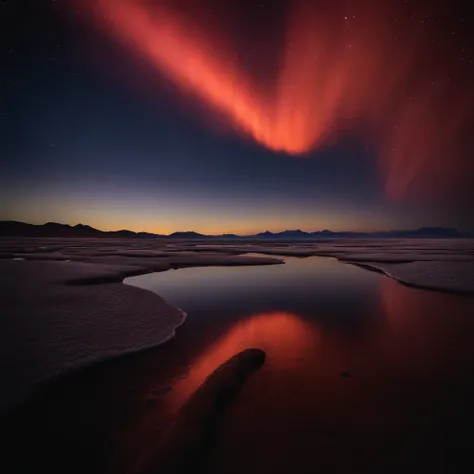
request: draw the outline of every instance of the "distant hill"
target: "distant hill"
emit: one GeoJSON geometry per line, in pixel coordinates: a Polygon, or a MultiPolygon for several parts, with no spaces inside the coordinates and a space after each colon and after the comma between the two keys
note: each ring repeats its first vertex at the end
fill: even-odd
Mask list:
{"type": "Polygon", "coordinates": [[[274,233],[267,231],[252,236],[256,238],[277,239],[314,239],[337,238],[474,238],[473,234],[462,232],[455,229],[440,227],[422,227],[417,229],[392,231],[368,232],[332,231],[326,230],[311,232],[307,232],[300,230],[286,230],[282,232],[274,233]]]}
{"type": "Polygon", "coordinates": [[[156,234],[141,232],[137,233],[129,230],[109,231],[101,231],[90,226],[81,224],[73,226],[51,222],[41,225],[36,225],[14,221],[0,221],[0,237],[33,237],[84,238],[100,238],[104,237],[113,238],[131,238],[136,237],[147,238],[151,237],[155,238],[160,236],[156,234]]]}
{"type": "Polygon", "coordinates": [[[168,237],[173,238],[180,238],[180,239],[184,238],[188,239],[205,238],[209,237],[209,236],[191,231],[182,231],[180,232],[175,232],[169,235],[168,237]]]}
{"type": "Polygon", "coordinates": [[[295,230],[287,230],[277,233],[273,234],[267,231],[267,237],[271,237],[271,236],[279,238],[292,239],[306,238],[311,237],[311,233],[305,232],[299,229],[295,230]]]}
{"type": "Polygon", "coordinates": [[[36,237],[79,238],[159,238],[182,239],[278,239],[287,240],[341,238],[474,238],[474,234],[459,231],[455,229],[440,227],[422,227],[417,229],[363,233],[359,232],[321,230],[323,231],[308,232],[300,230],[287,230],[275,233],[267,231],[252,235],[240,236],[234,234],[206,235],[191,231],[183,231],[175,232],[169,235],[163,235],[144,232],[136,232],[128,230],[110,231],[102,231],[87,225],[79,224],[73,226],[51,222],[41,225],[37,225],[14,221],[0,221],[0,237],[36,237]]]}

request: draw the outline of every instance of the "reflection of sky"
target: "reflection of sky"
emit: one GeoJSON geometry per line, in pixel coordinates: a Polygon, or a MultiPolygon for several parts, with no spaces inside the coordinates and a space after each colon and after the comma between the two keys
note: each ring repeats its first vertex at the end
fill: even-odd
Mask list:
{"type": "MultiPolygon", "coordinates": [[[[474,299],[407,288],[388,278],[329,258],[316,257],[304,258],[284,257],[286,263],[281,265],[238,267],[208,267],[180,269],[128,278],[127,282],[156,292],[167,300],[188,312],[186,323],[178,330],[176,341],[181,350],[195,358],[203,357],[203,352],[217,350],[227,340],[233,341],[221,359],[210,363],[216,365],[246,347],[261,347],[270,351],[270,356],[280,354],[280,365],[292,365],[299,358],[296,346],[305,340],[308,347],[313,336],[321,343],[318,350],[326,362],[344,359],[343,365],[367,367],[371,370],[393,372],[402,377],[418,373],[417,377],[436,379],[438,373],[463,374],[462,358],[468,363],[474,362],[471,349],[467,358],[465,352],[470,347],[474,322],[470,316],[474,310],[474,299]],[[450,368],[450,360],[456,360],[457,369],[450,368]],[[194,353],[199,346],[201,355],[194,353]],[[288,346],[288,337],[293,341],[288,346]]],[[[306,364],[313,364],[313,354],[307,351],[303,356],[306,364]]],[[[379,377],[387,377],[380,372],[379,377]]]]}
{"type": "Polygon", "coordinates": [[[313,257],[300,259],[285,257],[286,264],[280,265],[244,267],[212,267],[181,269],[133,277],[126,281],[154,291],[175,305],[180,307],[190,314],[226,314],[233,313],[248,314],[257,311],[297,311],[303,315],[319,309],[345,310],[355,303],[365,305],[376,297],[374,282],[378,276],[349,265],[345,265],[328,258],[313,257]]]}
{"type": "MultiPolygon", "coordinates": [[[[285,265],[252,267],[216,267],[184,269],[134,277],[128,280],[150,289],[188,311],[188,318],[171,343],[162,347],[163,362],[172,365],[175,358],[181,363],[171,383],[173,388],[164,399],[164,406],[173,411],[182,404],[213,370],[237,352],[250,347],[259,347],[267,352],[266,365],[249,378],[230,411],[220,435],[216,472],[248,472],[247,467],[252,462],[252,472],[316,472],[314,468],[337,465],[336,472],[353,472],[353,457],[361,458],[372,467],[367,472],[400,472],[404,469],[387,470],[385,463],[408,462],[422,468],[437,465],[431,449],[426,456],[418,449],[420,440],[438,440],[434,446],[442,452],[448,442],[457,447],[463,431],[446,431],[446,421],[464,419],[472,403],[474,360],[472,347],[474,299],[407,288],[386,277],[329,259],[313,257],[304,259],[287,258],[285,265]],[[290,470],[279,469],[289,458],[292,463],[290,470]],[[228,459],[235,461],[230,469],[228,459]],[[347,370],[349,377],[340,377],[347,370]],[[318,457],[313,455],[318,445],[318,457]]],[[[142,423],[155,423],[148,413],[142,423]]]]}

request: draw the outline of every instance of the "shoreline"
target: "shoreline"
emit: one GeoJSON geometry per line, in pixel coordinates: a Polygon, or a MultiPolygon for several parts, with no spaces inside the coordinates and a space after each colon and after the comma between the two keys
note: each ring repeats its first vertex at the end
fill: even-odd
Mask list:
{"type": "Polygon", "coordinates": [[[365,262],[350,261],[338,260],[344,263],[349,264],[363,269],[369,271],[377,273],[387,278],[389,278],[395,281],[399,284],[409,288],[426,291],[430,291],[438,293],[454,295],[464,297],[470,297],[474,296],[474,287],[465,289],[461,288],[448,288],[434,284],[428,284],[430,283],[408,281],[402,277],[395,275],[383,268],[377,265],[378,262],[373,262],[373,264],[365,262]]]}
{"type": "MultiPolygon", "coordinates": [[[[469,262],[474,268],[474,242],[466,239],[341,239],[326,239],[322,241],[287,240],[283,241],[264,241],[257,239],[243,242],[203,240],[157,241],[146,239],[126,239],[118,241],[114,239],[62,239],[32,238],[16,243],[10,239],[0,241],[0,261],[23,258],[27,261],[64,261],[88,263],[102,265],[133,266],[134,270],[126,276],[181,268],[219,265],[256,265],[278,263],[274,257],[332,257],[344,263],[354,263],[365,269],[391,266],[382,270],[383,274],[413,288],[456,294],[474,294],[474,272],[465,271],[469,262]],[[418,273],[411,270],[418,267],[422,270],[418,273]],[[425,267],[431,262],[429,272],[425,267]],[[256,258],[248,254],[260,254],[256,258]],[[404,264],[404,268],[395,266],[404,264]],[[462,280],[457,277],[462,273],[462,280]]],[[[122,281],[118,276],[72,280],[69,284],[95,284],[122,281]]]]}

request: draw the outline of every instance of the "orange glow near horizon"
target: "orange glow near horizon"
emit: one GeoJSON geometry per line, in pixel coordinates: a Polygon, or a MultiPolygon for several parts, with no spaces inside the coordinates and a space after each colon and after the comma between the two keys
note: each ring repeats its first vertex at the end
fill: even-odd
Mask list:
{"type": "Polygon", "coordinates": [[[102,27],[121,43],[130,47],[184,91],[193,94],[217,111],[238,129],[269,149],[297,155],[312,151],[335,136],[337,132],[349,130],[355,132],[378,151],[379,165],[388,195],[396,200],[412,196],[423,197],[455,191],[465,177],[470,164],[464,149],[464,137],[472,116],[470,101],[462,92],[459,83],[455,86],[445,64],[440,78],[441,51],[422,34],[418,21],[398,21],[400,16],[394,2],[387,2],[381,7],[370,0],[338,2],[322,11],[309,2],[295,2],[274,87],[264,87],[237,62],[230,59],[235,56],[222,36],[211,28],[201,28],[176,9],[170,8],[161,0],[152,5],[136,0],[97,0],[93,2],[96,17],[102,27]]]}

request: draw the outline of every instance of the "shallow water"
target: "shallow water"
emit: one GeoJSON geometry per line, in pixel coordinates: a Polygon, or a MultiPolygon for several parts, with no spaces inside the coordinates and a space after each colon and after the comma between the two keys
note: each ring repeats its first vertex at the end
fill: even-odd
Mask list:
{"type": "Polygon", "coordinates": [[[179,408],[210,372],[238,351],[250,347],[260,347],[268,353],[265,366],[248,381],[226,419],[210,462],[214,472],[378,472],[423,471],[446,465],[456,472],[457,463],[465,463],[462,427],[472,419],[471,401],[474,393],[474,298],[457,296],[407,288],[388,278],[332,259],[312,257],[303,259],[285,258],[285,265],[253,267],[215,267],[183,269],[129,278],[126,282],[155,292],[188,313],[187,322],[178,330],[174,345],[167,349],[167,358],[179,357],[181,362],[172,378],[172,389],[164,398],[164,409],[172,412],[179,408]]]}

